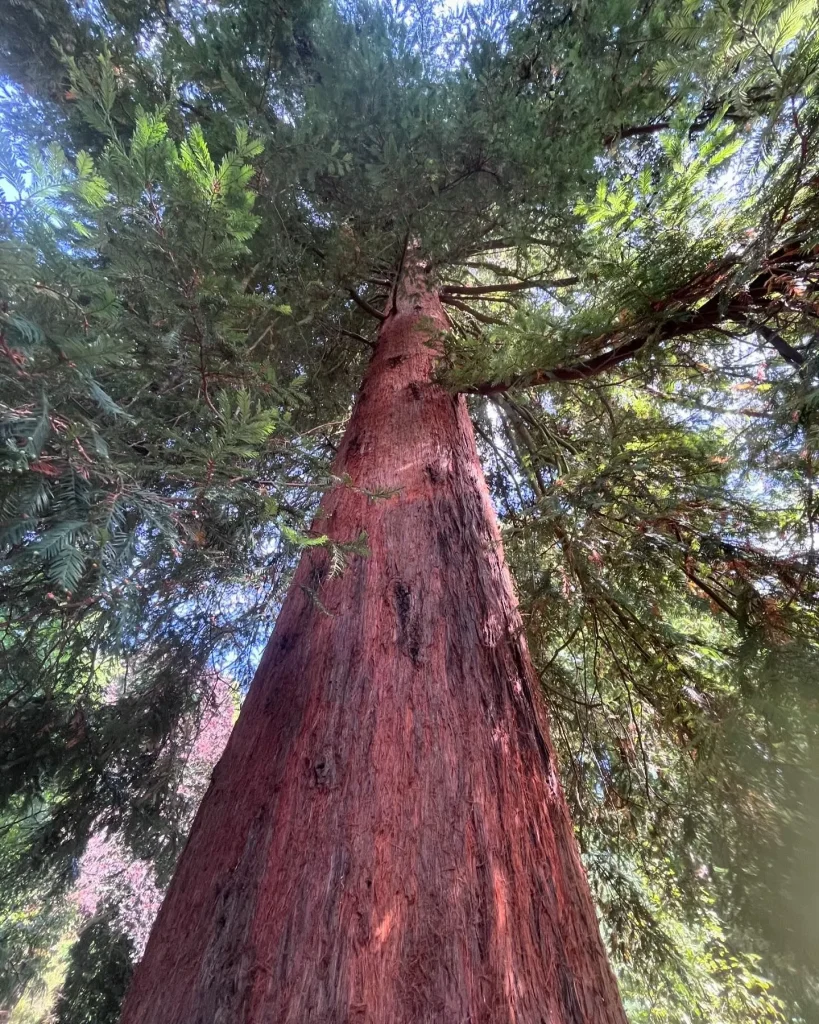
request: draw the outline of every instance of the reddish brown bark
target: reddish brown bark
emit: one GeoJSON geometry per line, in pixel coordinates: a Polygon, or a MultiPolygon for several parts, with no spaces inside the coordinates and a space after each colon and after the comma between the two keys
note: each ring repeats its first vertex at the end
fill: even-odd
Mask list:
{"type": "Polygon", "coordinates": [[[535,681],[463,397],[453,397],[430,380],[436,354],[430,332],[447,325],[437,296],[408,288],[386,320],[334,470],[350,478],[326,496],[316,528],[345,543],[366,532],[370,551],[333,579],[324,549],[306,551],[225,754],[216,771],[125,1004],[124,1024],[626,1024],[617,989],[605,957],[545,726],[536,711],[535,681]]]}

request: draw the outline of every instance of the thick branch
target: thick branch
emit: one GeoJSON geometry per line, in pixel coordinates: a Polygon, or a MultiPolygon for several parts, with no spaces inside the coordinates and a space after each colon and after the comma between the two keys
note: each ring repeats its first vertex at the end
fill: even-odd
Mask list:
{"type": "Polygon", "coordinates": [[[515,376],[510,381],[490,383],[466,389],[470,393],[486,396],[501,394],[515,387],[533,387],[555,382],[573,382],[588,379],[615,367],[620,363],[632,357],[648,343],[649,335],[632,339],[596,357],[571,365],[515,376]]]}
{"type": "Polygon", "coordinates": [[[671,123],[666,120],[642,125],[625,126],[620,126],[616,131],[604,137],[603,142],[607,147],[622,139],[654,134],[661,131],[666,130],[671,123]]]}
{"type": "Polygon", "coordinates": [[[516,280],[525,280],[522,275],[508,268],[492,262],[484,261],[474,261],[466,260],[463,265],[472,269],[483,270],[487,270],[501,277],[513,278],[516,280]]]}
{"type": "Polygon", "coordinates": [[[568,365],[516,375],[506,382],[492,382],[466,389],[468,393],[487,395],[501,394],[511,388],[539,386],[554,382],[574,382],[588,379],[610,370],[652,344],[707,330],[718,330],[721,322],[732,321],[758,332],[793,366],[802,367],[805,357],[775,331],[754,319],[754,314],[769,315],[777,303],[771,294],[781,290],[781,280],[806,260],[816,262],[819,257],[819,246],[805,253],[797,241],[791,239],[770,255],[763,265],[763,270],[740,292],[729,298],[724,289],[737,262],[733,257],[709,267],[671,295],[652,307],[657,312],[667,311],[671,316],[664,322],[650,322],[590,339],[581,345],[586,349],[607,349],[597,355],[568,365]],[[692,310],[693,305],[710,295],[703,305],[692,310]]]}

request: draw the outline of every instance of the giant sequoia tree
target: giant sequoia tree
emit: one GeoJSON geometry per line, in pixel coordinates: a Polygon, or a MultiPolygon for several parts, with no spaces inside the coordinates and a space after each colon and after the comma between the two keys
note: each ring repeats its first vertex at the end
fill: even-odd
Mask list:
{"type": "Polygon", "coordinates": [[[815,847],[816,630],[817,174],[819,39],[813,3],[487,3],[448,14],[424,4],[101,4],[84,14],[57,0],[11,6],[3,66],[2,449],[2,864],[8,892],[2,933],[11,955],[32,961],[34,943],[14,936],[32,892],[59,890],[92,831],[115,830],[168,874],[177,860],[187,805],[179,782],[191,722],[206,712],[209,669],[228,671],[244,686],[276,621],[238,722],[198,814],[124,1008],[123,1021],[625,1021],[578,851],[578,839],[633,1020],[664,1020],[677,1004],[705,1019],[816,1019],[815,918],[802,895],[815,847]]]}

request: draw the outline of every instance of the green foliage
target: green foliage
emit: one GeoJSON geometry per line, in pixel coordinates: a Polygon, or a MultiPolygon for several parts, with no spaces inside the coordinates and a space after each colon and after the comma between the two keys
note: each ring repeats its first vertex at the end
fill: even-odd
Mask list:
{"type": "MultiPolygon", "coordinates": [[[[6,82],[0,112],[0,546],[0,915],[7,1003],[37,970],[66,922],[51,915],[91,832],[108,827],[168,877],[189,819],[181,725],[204,714],[214,666],[246,686],[300,549],[329,540],[307,528],[355,395],[375,328],[351,292],[376,308],[385,301],[409,239],[420,242],[453,319],[441,379],[474,394],[472,411],[562,758],[563,776],[612,954],[634,1022],[817,1020],[816,919],[805,893],[817,850],[816,559],[817,323],[817,28],[814,4],[768,0],[571,3],[490,1],[446,14],[426,4],[303,1],[283,9],[255,0],[229,5],[100,3],[93,16],[56,1],[14,4],[0,52],[6,82]]],[[[59,1013],[67,1021],[114,1019],[128,952],[103,918],[81,936],[59,1013]]],[[[331,548],[333,573],[368,544],[365,538],[331,548]]]]}
{"type": "MultiPolygon", "coordinates": [[[[53,984],[60,984],[63,959],[66,953],[66,936],[71,934],[73,915],[64,901],[49,901],[47,885],[31,884],[31,880],[21,879],[11,892],[5,891],[0,921],[0,963],[3,967],[0,977],[0,1005],[6,1008],[17,1007],[21,1024],[36,1024],[35,1007],[44,1012],[53,1000],[53,984]],[[18,1004],[23,997],[31,1006],[27,1008],[18,1004]],[[49,982],[53,982],[49,998],[49,982]],[[57,974],[53,980],[49,976],[53,973],[57,974]],[[41,997],[45,1005],[38,1005],[41,997]]],[[[5,872],[9,871],[9,848],[14,844],[17,825],[4,816],[3,823],[2,866],[5,872]]]]}
{"type": "Polygon", "coordinates": [[[55,1010],[54,1019],[60,1024],[115,1024],[119,1017],[120,1006],[133,970],[130,943],[126,937],[112,928],[110,913],[103,911],[84,927],[71,951],[66,977],[55,1010]]]}
{"type": "Polygon", "coordinates": [[[10,1024],[39,1024],[48,1019],[65,977],[69,955],[76,938],[75,932],[71,928],[62,934],[50,951],[48,962],[44,965],[39,965],[42,969],[30,983],[15,1006],[8,1019],[10,1024]]]}

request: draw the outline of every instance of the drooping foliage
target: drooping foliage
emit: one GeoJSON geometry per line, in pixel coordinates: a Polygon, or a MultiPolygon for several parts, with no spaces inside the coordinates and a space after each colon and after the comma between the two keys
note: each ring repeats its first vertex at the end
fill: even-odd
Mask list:
{"type": "MultiPolygon", "coordinates": [[[[64,892],[90,836],[110,829],[168,878],[195,798],[183,784],[191,723],[208,716],[214,668],[245,686],[268,633],[368,357],[378,318],[409,242],[431,263],[452,321],[442,380],[467,391],[562,759],[564,780],[609,944],[633,1021],[817,1020],[817,792],[816,335],[819,34],[812,2],[488,2],[454,11],[423,3],[99,4],[84,10],[56,0],[10,6],[3,42],[0,286],[1,541],[0,850],[9,1002],[38,962],[31,934],[52,935],[63,919],[32,913],[33,894],[64,892]]],[[[80,939],[82,964],[123,951],[107,917],[80,939]]]]}
{"type": "Polygon", "coordinates": [[[116,911],[110,907],[107,912],[100,913],[84,927],[71,951],[67,976],[56,1006],[56,1020],[78,1023],[113,1024],[118,1019],[120,1006],[133,970],[132,951],[127,936],[111,926],[116,911]],[[104,984],[100,984],[100,979],[105,979],[104,984]]]}

